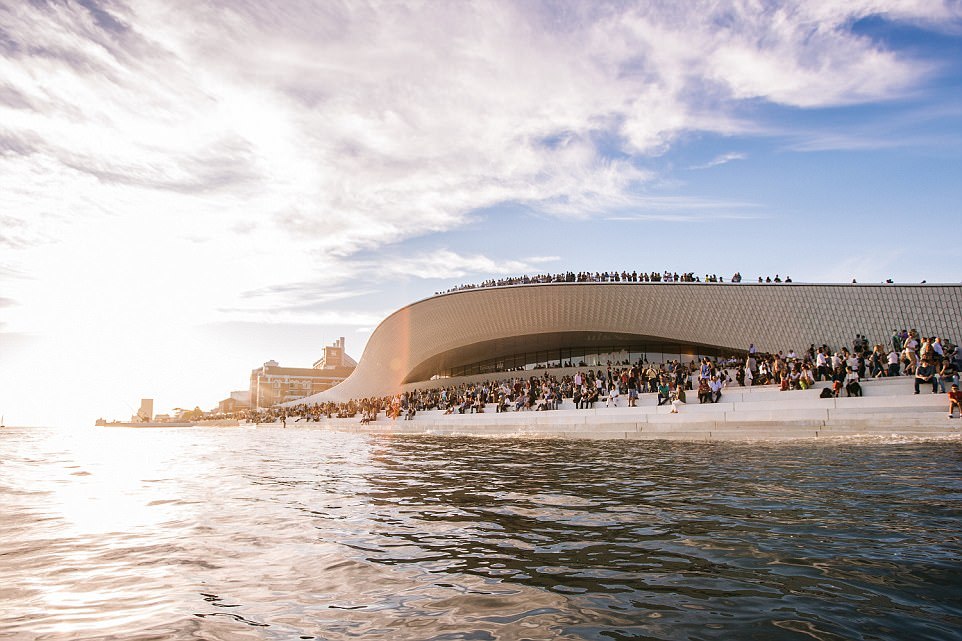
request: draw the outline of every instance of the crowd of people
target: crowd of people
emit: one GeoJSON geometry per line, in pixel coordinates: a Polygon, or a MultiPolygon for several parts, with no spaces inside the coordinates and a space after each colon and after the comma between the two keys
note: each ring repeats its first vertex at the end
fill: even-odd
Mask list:
{"type": "Polygon", "coordinates": [[[809,389],[822,380],[830,384],[821,391],[824,396],[861,396],[861,381],[871,378],[913,376],[916,394],[924,387],[935,393],[947,393],[958,400],[958,380],[962,359],[962,350],[942,338],[921,336],[916,330],[893,331],[890,346],[872,342],[858,334],[850,345],[831,350],[828,345],[811,346],[800,354],[793,350],[761,353],[751,344],[745,353],[724,358],[707,357],[685,363],[675,360],[659,363],[646,361],[609,363],[604,367],[580,369],[573,372],[526,371],[526,375],[511,375],[479,382],[466,382],[410,390],[397,395],[273,408],[238,414],[234,417],[254,422],[320,421],[325,418],[357,418],[366,423],[383,415],[391,419],[411,419],[419,412],[437,410],[447,414],[467,414],[493,412],[549,411],[558,409],[567,399],[578,409],[591,409],[602,404],[606,407],[635,407],[641,394],[657,394],[657,405],[669,405],[674,413],[689,400],[686,392],[693,391],[698,403],[718,403],[731,386],[773,385],[784,391],[809,389]]]}
{"type": "MultiPolygon", "coordinates": [[[[712,283],[726,283],[725,278],[716,274],[706,274],[703,278],[691,272],[679,273],[666,270],[662,272],[613,271],[609,272],[570,272],[550,274],[527,275],[486,280],[476,284],[464,284],[436,293],[438,295],[467,290],[533,284],[569,283],[622,282],[712,283]]],[[[777,273],[775,276],[758,276],[757,282],[769,284],[793,283],[791,276],[782,277],[777,273]]],[[[744,277],[736,271],[729,279],[729,283],[742,283],[744,277]]],[[[884,281],[885,284],[894,284],[894,280],[890,278],[884,281]]],[[[856,285],[857,280],[853,278],[851,282],[856,285]]],[[[926,280],[920,282],[925,285],[926,280]]]]}
{"type": "MultiPolygon", "coordinates": [[[[622,282],[636,282],[725,283],[725,278],[716,274],[706,274],[703,279],[692,272],[679,273],[666,270],[662,272],[615,271],[609,272],[571,272],[548,274],[528,275],[487,280],[477,284],[464,284],[436,294],[441,294],[474,289],[532,284],[561,283],[622,282]]],[[[781,278],[777,273],[773,280],[770,276],[758,277],[758,283],[792,283],[791,277],[781,278]]],[[[728,281],[736,284],[742,282],[742,276],[738,271],[728,281]]]]}

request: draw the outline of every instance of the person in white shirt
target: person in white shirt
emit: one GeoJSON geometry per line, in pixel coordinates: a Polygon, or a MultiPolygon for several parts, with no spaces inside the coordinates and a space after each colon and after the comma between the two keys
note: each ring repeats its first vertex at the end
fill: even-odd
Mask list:
{"type": "Polygon", "coordinates": [[[684,392],[683,388],[678,388],[672,393],[671,408],[670,413],[679,413],[679,409],[681,405],[685,404],[683,397],[684,392]]]}
{"type": "Polygon", "coordinates": [[[940,361],[944,357],[944,350],[942,345],[940,337],[934,337],[931,343],[932,348],[937,355],[940,361]]]}
{"type": "Polygon", "coordinates": [[[917,351],[919,346],[919,342],[916,337],[913,331],[906,340],[903,345],[904,348],[909,348],[913,351],[917,351]]]}
{"type": "Polygon", "coordinates": [[[717,376],[714,376],[709,384],[711,391],[711,399],[713,403],[717,403],[720,398],[721,398],[723,385],[717,376]]]}
{"type": "Polygon", "coordinates": [[[917,368],[918,362],[918,355],[912,347],[906,346],[902,353],[901,360],[906,363],[905,370],[905,374],[913,374],[917,368]]]}
{"type": "Polygon", "coordinates": [[[854,354],[850,354],[846,360],[846,366],[851,368],[857,371],[858,367],[858,357],[854,354]]]}
{"type": "Polygon", "coordinates": [[[899,354],[894,348],[889,351],[887,358],[888,368],[888,376],[890,377],[899,376],[899,354]]]}
{"type": "Polygon", "coordinates": [[[847,367],[844,382],[845,388],[849,397],[854,396],[862,396],[862,390],[859,381],[858,373],[851,367],[847,367]]]}
{"type": "Polygon", "coordinates": [[[619,387],[617,383],[613,383],[610,388],[608,396],[606,400],[606,407],[608,407],[610,402],[611,406],[617,407],[620,394],[619,387]]]}
{"type": "Polygon", "coordinates": [[[816,357],[816,369],[819,379],[823,378],[828,378],[828,360],[823,350],[819,347],[816,357]]]}
{"type": "Polygon", "coordinates": [[[772,382],[768,379],[769,377],[769,373],[768,364],[763,360],[759,365],[758,369],[759,377],[762,382],[766,384],[772,382]]]}

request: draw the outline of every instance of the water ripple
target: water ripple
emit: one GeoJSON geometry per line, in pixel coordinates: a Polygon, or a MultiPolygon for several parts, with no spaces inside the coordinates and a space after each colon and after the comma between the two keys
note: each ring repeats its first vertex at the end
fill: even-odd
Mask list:
{"type": "Polygon", "coordinates": [[[958,639],[962,624],[962,451],[956,442],[866,442],[769,445],[575,442],[524,440],[371,437],[304,430],[16,430],[4,430],[0,448],[0,639],[217,639],[221,640],[390,638],[395,639],[958,639]]]}

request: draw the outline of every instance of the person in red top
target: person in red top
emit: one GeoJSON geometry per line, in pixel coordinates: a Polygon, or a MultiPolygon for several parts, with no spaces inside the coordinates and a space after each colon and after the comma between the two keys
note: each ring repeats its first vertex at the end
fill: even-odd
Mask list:
{"type": "Polygon", "coordinates": [[[949,418],[953,418],[955,408],[959,408],[960,412],[960,418],[962,418],[962,392],[957,384],[953,384],[948,392],[949,404],[949,418]]]}

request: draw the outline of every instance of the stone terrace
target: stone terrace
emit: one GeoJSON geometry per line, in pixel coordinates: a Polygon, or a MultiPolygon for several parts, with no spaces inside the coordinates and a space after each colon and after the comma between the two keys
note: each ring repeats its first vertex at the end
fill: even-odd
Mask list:
{"type": "Polygon", "coordinates": [[[603,403],[596,403],[596,409],[578,410],[570,399],[566,399],[559,410],[496,413],[492,404],[481,414],[445,415],[439,410],[418,413],[414,419],[392,421],[381,415],[373,424],[361,425],[358,418],[325,420],[319,423],[296,423],[292,425],[374,434],[421,434],[500,437],[709,441],[724,440],[775,440],[865,436],[940,438],[959,438],[962,434],[962,419],[947,419],[947,396],[926,391],[914,396],[912,376],[862,382],[864,397],[819,399],[824,382],[807,391],[781,391],[774,386],[729,387],[717,404],[699,404],[693,391],[688,398],[695,401],[681,406],[678,414],[671,414],[669,405],[658,407],[656,394],[641,394],[636,408],[626,408],[627,400],[623,395],[619,407],[605,408],[603,403]]]}

